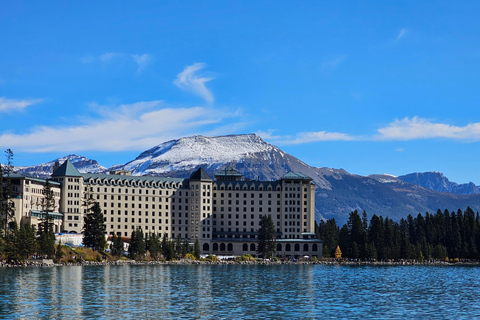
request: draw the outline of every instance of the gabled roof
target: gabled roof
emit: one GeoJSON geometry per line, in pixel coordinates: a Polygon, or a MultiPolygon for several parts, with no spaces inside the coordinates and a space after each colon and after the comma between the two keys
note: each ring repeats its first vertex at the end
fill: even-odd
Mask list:
{"type": "Polygon", "coordinates": [[[313,179],[299,172],[296,172],[292,171],[284,175],[281,179],[283,180],[287,179],[298,180],[306,180],[310,181],[313,179]]]}
{"type": "Polygon", "coordinates": [[[190,180],[203,181],[213,181],[211,178],[201,166],[200,168],[193,173],[190,177],[190,180]]]}
{"type": "Polygon", "coordinates": [[[60,167],[53,172],[52,177],[55,176],[64,176],[75,177],[79,177],[83,176],[80,173],[69,159],[67,159],[60,167]]]}

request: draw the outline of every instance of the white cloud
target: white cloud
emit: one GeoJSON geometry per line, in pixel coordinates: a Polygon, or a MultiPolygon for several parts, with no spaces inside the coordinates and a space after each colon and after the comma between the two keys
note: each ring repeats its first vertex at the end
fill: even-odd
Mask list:
{"type": "Polygon", "coordinates": [[[4,97],[0,97],[0,112],[17,111],[23,110],[24,109],[29,106],[34,104],[39,103],[43,100],[41,99],[28,99],[24,100],[8,99],[4,97]]]}
{"type": "Polygon", "coordinates": [[[334,69],[342,63],[344,62],[347,56],[345,55],[341,55],[339,56],[338,56],[333,59],[326,61],[323,63],[322,64],[322,68],[325,69],[334,69]]]}
{"type": "Polygon", "coordinates": [[[89,64],[93,62],[94,61],[94,57],[92,56],[86,56],[84,57],[83,57],[79,60],[84,64],[89,64]]]}
{"type": "Polygon", "coordinates": [[[281,139],[283,138],[279,135],[274,135],[274,132],[279,130],[270,129],[266,131],[268,132],[262,131],[257,131],[256,134],[260,136],[262,139],[267,140],[274,140],[281,139]]]}
{"type": "Polygon", "coordinates": [[[397,36],[395,40],[397,41],[407,36],[408,32],[408,29],[404,28],[402,28],[397,36]]]}
{"type": "Polygon", "coordinates": [[[465,126],[457,126],[441,123],[435,123],[428,120],[416,117],[410,118],[407,117],[401,120],[396,120],[385,127],[378,129],[379,135],[375,137],[378,140],[407,140],[426,139],[441,138],[459,140],[466,140],[475,141],[480,140],[480,122],[472,123],[465,126]]]}
{"type": "Polygon", "coordinates": [[[279,141],[278,143],[286,145],[289,144],[299,144],[315,142],[326,141],[348,141],[359,140],[359,138],[344,133],[332,132],[320,131],[318,132],[303,132],[298,134],[293,138],[287,138],[279,141]]]}
{"type": "Polygon", "coordinates": [[[141,55],[137,54],[133,54],[132,57],[134,59],[138,66],[137,72],[140,72],[152,61],[152,57],[148,54],[143,54],[141,55]]]}
{"type": "MultiPolygon", "coordinates": [[[[256,133],[266,140],[274,140],[279,144],[283,145],[308,143],[326,141],[405,141],[425,139],[447,139],[470,142],[475,141],[480,141],[480,122],[468,124],[464,126],[458,126],[442,123],[436,123],[429,120],[417,117],[409,118],[407,117],[401,120],[396,120],[384,127],[378,129],[378,134],[374,135],[351,135],[347,133],[319,131],[317,132],[302,132],[293,137],[287,136],[273,135],[273,129],[266,132],[260,131],[256,133]]],[[[402,153],[404,148],[399,148],[395,150],[402,153]]]]}
{"type": "Polygon", "coordinates": [[[120,53],[108,52],[109,53],[105,53],[99,56],[100,61],[103,63],[109,63],[113,61],[113,60],[122,56],[124,55],[120,53]]]}
{"type": "Polygon", "coordinates": [[[165,107],[161,101],[151,101],[125,105],[113,108],[97,106],[100,111],[101,119],[92,119],[81,125],[69,126],[44,126],[33,128],[30,133],[23,134],[5,133],[0,136],[0,148],[15,146],[16,150],[28,152],[77,151],[93,150],[100,151],[144,150],[158,144],[160,140],[165,141],[181,136],[189,135],[211,124],[218,123],[231,115],[224,113],[220,110],[210,110],[204,107],[176,108],[165,107]]]}
{"type": "Polygon", "coordinates": [[[201,97],[208,102],[211,103],[214,101],[213,95],[209,89],[204,85],[209,81],[214,79],[213,78],[199,77],[197,74],[198,71],[204,68],[205,64],[203,63],[194,63],[193,65],[185,67],[183,71],[177,75],[177,77],[174,81],[175,85],[184,90],[189,91],[201,97]]]}

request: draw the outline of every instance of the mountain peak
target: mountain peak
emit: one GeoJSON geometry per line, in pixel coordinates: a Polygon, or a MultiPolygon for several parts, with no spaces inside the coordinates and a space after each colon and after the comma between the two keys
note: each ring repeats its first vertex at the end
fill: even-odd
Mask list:
{"type": "Polygon", "coordinates": [[[458,194],[473,194],[480,193],[480,189],[472,183],[460,184],[455,183],[450,181],[443,173],[436,171],[430,172],[424,172],[420,173],[418,172],[405,175],[397,177],[400,180],[410,183],[415,184],[428,189],[436,191],[443,192],[458,194]]]}
{"type": "Polygon", "coordinates": [[[38,165],[30,166],[18,166],[14,167],[14,171],[28,176],[45,178],[50,176],[53,172],[53,168],[57,162],[61,166],[65,161],[69,160],[75,167],[80,173],[97,173],[104,172],[108,169],[98,164],[96,160],[89,159],[85,157],[80,155],[70,154],[70,155],[58,158],[49,162],[38,165]]]}

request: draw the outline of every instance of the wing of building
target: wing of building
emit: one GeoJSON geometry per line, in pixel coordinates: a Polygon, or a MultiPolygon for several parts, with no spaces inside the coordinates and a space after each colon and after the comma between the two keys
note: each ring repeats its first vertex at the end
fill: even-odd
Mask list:
{"type": "MultiPolygon", "coordinates": [[[[129,237],[134,229],[140,228],[145,233],[167,234],[171,238],[181,237],[193,243],[197,238],[200,242],[203,254],[236,255],[245,253],[256,255],[259,223],[263,215],[269,215],[274,222],[276,229],[277,256],[322,256],[322,242],[315,237],[314,229],[315,187],[311,178],[298,172],[290,172],[277,181],[265,181],[244,179],[241,173],[231,168],[226,168],[216,173],[213,180],[202,167],[192,173],[189,179],[142,176],[131,176],[128,171],[115,171],[108,174],[81,174],[68,159],[52,173],[52,179],[58,189],[59,195],[59,213],[63,215],[62,232],[82,233],[84,215],[87,211],[87,202],[96,201],[102,208],[108,233],[129,237]]],[[[28,215],[23,212],[22,217],[28,215]]]]}

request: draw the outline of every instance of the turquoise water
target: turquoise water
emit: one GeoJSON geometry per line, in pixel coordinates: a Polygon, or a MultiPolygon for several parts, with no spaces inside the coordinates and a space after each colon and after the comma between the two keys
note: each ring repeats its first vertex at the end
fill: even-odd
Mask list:
{"type": "Polygon", "coordinates": [[[104,266],[33,268],[0,268],[0,318],[42,319],[183,319],[292,319],[364,318],[381,319],[416,318],[420,319],[465,319],[480,318],[480,268],[459,266],[350,266],[292,265],[268,266],[256,265],[135,265],[131,266],[104,266]]]}

